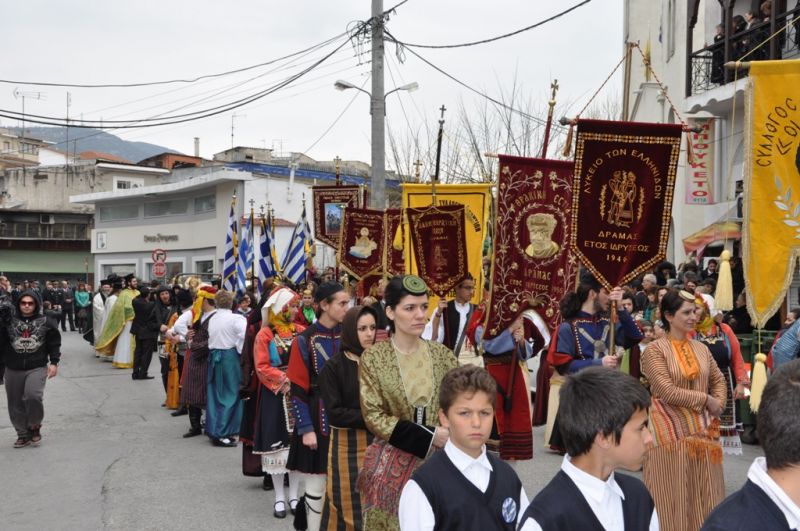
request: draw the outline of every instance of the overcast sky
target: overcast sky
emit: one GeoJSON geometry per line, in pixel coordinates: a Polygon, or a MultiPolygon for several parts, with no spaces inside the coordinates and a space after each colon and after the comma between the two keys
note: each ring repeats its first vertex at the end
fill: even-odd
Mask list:
{"type": "MultiPolygon", "coordinates": [[[[23,2],[3,2],[1,39],[3,79],[71,83],[130,83],[199,76],[257,64],[306,48],[345,31],[350,22],[370,17],[369,0],[307,1],[280,1],[141,0],[137,2],[27,0],[23,2]]],[[[468,48],[417,51],[426,58],[472,86],[496,97],[516,79],[524,94],[544,106],[552,77],[562,86],[557,99],[581,105],[615,66],[622,55],[622,1],[595,0],[544,26],[500,41],[468,48]]],[[[355,91],[336,91],[332,84],[340,78],[370,89],[368,43],[360,64],[353,46],[347,45],[323,65],[286,88],[235,111],[235,144],[304,152],[321,161],[335,157],[370,161],[369,97],[360,93],[328,134],[309,150],[355,95],[355,91]]],[[[131,89],[87,89],[0,84],[0,108],[21,111],[21,101],[13,96],[12,91],[43,92],[45,100],[27,99],[26,112],[64,117],[68,89],[71,93],[71,116],[106,120],[150,117],[162,113],[175,114],[219,105],[262,90],[333,50],[340,40],[276,72],[274,65],[211,81],[131,89]],[[228,90],[193,107],[178,108],[224,90],[228,90]],[[230,87],[258,75],[262,76],[236,88],[230,87]]],[[[451,44],[488,38],[538,22],[579,2],[444,0],[410,0],[398,8],[386,26],[399,40],[421,44],[451,44]]],[[[404,64],[395,55],[395,45],[387,44],[386,90],[415,80],[421,86],[416,92],[390,95],[387,101],[388,126],[401,135],[427,121],[435,129],[438,106],[476,108],[483,100],[435,71],[406,51],[404,64]]],[[[126,139],[153,142],[191,155],[194,136],[201,138],[201,155],[208,157],[231,146],[231,114],[227,113],[189,123],[154,128],[112,132],[126,139]]],[[[617,75],[606,94],[618,97],[621,75],[617,75]]],[[[18,125],[15,121],[0,119],[3,126],[18,125]]],[[[400,0],[385,1],[385,9],[400,0]]]]}

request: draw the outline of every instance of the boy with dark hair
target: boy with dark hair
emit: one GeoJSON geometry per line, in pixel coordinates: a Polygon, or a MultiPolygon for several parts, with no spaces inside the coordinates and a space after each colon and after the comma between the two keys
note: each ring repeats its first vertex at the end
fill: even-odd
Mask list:
{"type": "Polygon", "coordinates": [[[520,531],[576,529],[605,530],[658,530],[659,526],[653,500],[642,481],[627,475],[615,475],[615,469],[637,471],[641,469],[644,455],[652,439],[648,426],[648,409],[650,405],[650,396],[637,380],[616,370],[602,367],[590,367],[569,376],[561,389],[558,413],[559,427],[567,453],[557,474],[529,505],[520,522],[520,531]]]}
{"type": "Polygon", "coordinates": [[[439,418],[441,426],[449,429],[450,435],[443,452],[436,452],[417,470],[403,488],[399,508],[400,527],[404,530],[431,530],[436,529],[459,530],[515,529],[520,515],[528,500],[520,481],[513,469],[505,462],[486,452],[485,444],[491,434],[496,397],[495,379],[484,369],[471,364],[450,370],[442,380],[439,396],[440,405],[439,418]]]}
{"type": "Polygon", "coordinates": [[[764,389],[757,419],[758,437],[766,457],[756,457],[748,472],[748,478],[744,486],[721,503],[708,517],[702,527],[703,531],[729,531],[758,529],[783,530],[800,529],[800,437],[800,421],[796,413],[800,408],[800,360],[794,360],[784,365],[772,375],[764,389]]]}

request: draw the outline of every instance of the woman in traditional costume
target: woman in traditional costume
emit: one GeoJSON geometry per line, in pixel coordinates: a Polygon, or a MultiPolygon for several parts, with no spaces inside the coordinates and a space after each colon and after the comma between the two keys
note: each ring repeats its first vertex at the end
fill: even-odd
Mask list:
{"type": "Polygon", "coordinates": [[[391,331],[390,341],[377,342],[362,355],[359,373],[362,413],[368,430],[376,437],[366,450],[363,468],[358,478],[358,489],[361,495],[364,529],[377,530],[399,530],[397,510],[402,489],[414,471],[434,448],[442,448],[449,435],[448,430],[438,425],[438,399],[440,382],[446,373],[457,366],[457,359],[445,345],[420,339],[426,324],[428,305],[427,287],[422,279],[413,275],[393,277],[385,289],[385,308],[391,331]]]}
{"type": "Polygon", "coordinates": [[[374,309],[367,306],[356,306],[348,311],[342,324],[342,342],[340,350],[325,366],[320,375],[319,383],[331,427],[325,504],[323,510],[321,529],[335,531],[343,530],[352,531],[363,529],[360,498],[356,486],[356,472],[363,467],[365,449],[372,441],[372,435],[367,429],[361,412],[358,375],[360,357],[365,349],[371,346],[375,341],[377,315],[374,309]]]}
{"type": "Polygon", "coordinates": [[[720,419],[720,437],[723,453],[730,455],[742,455],[742,444],[739,433],[742,425],[736,423],[736,400],[745,398],[745,388],[750,385],[748,376],[741,353],[739,341],[728,324],[714,322],[707,303],[701,296],[696,296],[696,303],[698,311],[698,321],[695,327],[694,339],[707,346],[725,379],[727,396],[724,405],[724,409],[720,419]]]}
{"type": "Polygon", "coordinates": [[[644,481],[653,497],[663,531],[697,531],[710,511],[724,499],[724,485],[722,464],[722,450],[719,440],[719,417],[723,410],[726,398],[725,380],[708,348],[703,343],[689,339],[697,321],[695,298],[689,292],[671,290],[662,299],[660,309],[667,335],[651,343],[641,356],[642,372],[649,381],[652,398],[650,413],[650,424],[654,437],[653,447],[645,455],[643,470],[644,481]]]}
{"type": "Polygon", "coordinates": [[[318,320],[297,336],[292,344],[287,374],[291,384],[290,393],[295,423],[287,464],[288,470],[302,473],[305,484],[304,502],[298,511],[296,527],[300,530],[303,514],[307,517],[307,529],[317,530],[320,524],[327,469],[329,430],[327,411],[319,391],[318,378],[326,362],[338,352],[340,347],[341,323],[349,307],[349,296],[340,283],[326,282],[316,290],[315,299],[320,311],[318,320]]]}
{"type": "MultiPolygon", "coordinates": [[[[261,456],[262,470],[266,475],[279,477],[273,479],[275,498],[273,514],[277,518],[285,518],[287,505],[284,488],[283,475],[288,473],[286,466],[289,453],[290,432],[292,419],[289,413],[288,394],[291,385],[286,375],[292,339],[305,329],[292,322],[298,310],[299,296],[289,288],[281,288],[273,293],[262,308],[262,327],[256,336],[253,350],[255,371],[260,383],[256,397],[257,403],[255,419],[253,453],[261,456]]],[[[293,512],[298,502],[299,474],[291,473],[289,477],[289,507],[293,512]]]]}

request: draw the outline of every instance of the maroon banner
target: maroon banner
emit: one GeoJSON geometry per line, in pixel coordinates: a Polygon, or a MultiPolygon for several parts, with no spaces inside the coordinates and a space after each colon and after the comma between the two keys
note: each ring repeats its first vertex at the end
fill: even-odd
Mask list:
{"type": "Polygon", "coordinates": [[[402,224],[402,209],[386,209],[387,222],[386,241],[386,250],[387,254],[386,263],[386,270],[389,275],[401,275],[405,274],[405,264],[403,248],[404,237],[402,233],[403,229],[402,224]]]}
{"type": "Polygon", "coordinates": [[[571,247],[581,261],[607,289],[626,283],[664,259],[668,240],[675,179],[680,149],[682,125],[583,120],[579,120],[577,130],[575,172],[573,195],[571,247]]]}
{"type": "Polygon", "coordinates": [[[552,331],[561,321],[559,303],[565,294],[574,290],[579,265],[576,258],[569,250],[571,231],[572,191],[574,164],[570,161],[535,159],[500,155],[494,238],[494,256],[491,274],[492,284],[489,306],[485,322],[486,338],[492,338],[508,327],[532,303],[552,331]]]}
{"type": "Polygon", "coordinates": [[[363,277],[381,270],[386,240],[384,236],[386,231],[384,211],[379,210],[352,208],[348,207],[344,211],[344,217],[342,223],[340,243],[337,253],[340,267],[359,280],[363,277]]]}
{"type": "Polygon", "coordinates": [[[316,240],[326,243],[335,249],[338,249],[344,208],[358,208],[363,204],[359,200],[360,186],[312,186],[313,197],[314,231],[316,240]]]}
{"type": "Polygon", "coordinates": [[[468,272],[465,227],[465,205],[449,205],[447,206],[432,206],[420,209],[414,208],[405,209],[419,276],[427,283],[433,293],[443,298],[449,291],[466,278],[468,272]]]}

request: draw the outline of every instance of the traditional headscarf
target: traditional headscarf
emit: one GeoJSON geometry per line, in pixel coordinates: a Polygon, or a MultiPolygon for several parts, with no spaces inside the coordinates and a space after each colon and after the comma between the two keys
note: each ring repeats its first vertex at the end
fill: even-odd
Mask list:
{"type": "Polygon", "coordinates": [[[695,304],[699,307],[703,308],[705,316],[702,321],[698,321],[695,326],[695,330],[702,335],[708,335],[713,332],[715,323],[711,315],[711,310],[705,298],[698,294],[695,298],[695,304]]]}
{"type": "Polygon", "coordinates": [[[264,305],[261,312],[267,312],[267,321],[271,328],[280,336],[285,336],[294,332],[294,324],[291,322],[290,315],[287,309],[290,304],[295,301],[299,301],[300,297],[296,292],[286,287],[282,287],[274,291],[264,305]]]}
{"type": "Polygon", "coordinates": [[[203,299],[211,299],[213,300],[218,290],[210,285],[200,285],[197,290],[196,297],[192,309],[192,324],[196,323],[200,318],[202,314],[202,305],[203,299]]]}
{"type": "Polygon", "coordinates": [[[373,315],[377,324],[377,314],[375,310],[369,306],[356,306],[347,311],[342,322],[341,345],[342,350],[358,356],[362,354],[364,349],[361,345],[358,336],[357,324],[359,319],[366,314],[373,315]]]}
{"type": "Polygon", "coordinates": [[[344,286],[337,282],[325,282],[318,287],[315,293],[314,298],[315,302],[319,304],[322,301],[341,291],[344,291],[344,286]]]}

